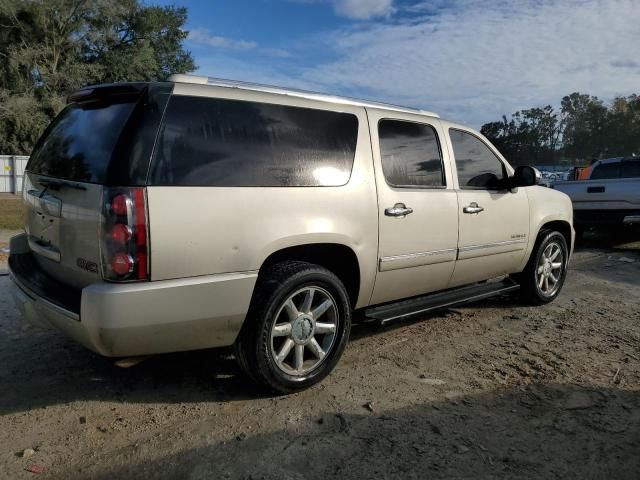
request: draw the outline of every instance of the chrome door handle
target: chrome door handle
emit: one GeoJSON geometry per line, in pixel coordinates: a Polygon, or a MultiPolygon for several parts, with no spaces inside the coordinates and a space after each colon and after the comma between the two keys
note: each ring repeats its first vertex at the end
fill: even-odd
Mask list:
{"type": "Polygon", "coordinates": [[[409,214],[413,213],[413,209],[408,207],[403,203],[397,203],[392,207],[385,209],[385,215],[393,217],[403,217],[409,214]]]}
{"type": "Polygon", "coordinates": [[[476,202],[472,202],[470,205],[466,206],[463,208],[463,212],[469,214],[476,214],[481,212],[485,209],[484,208],[479,206],[476,202]]]}

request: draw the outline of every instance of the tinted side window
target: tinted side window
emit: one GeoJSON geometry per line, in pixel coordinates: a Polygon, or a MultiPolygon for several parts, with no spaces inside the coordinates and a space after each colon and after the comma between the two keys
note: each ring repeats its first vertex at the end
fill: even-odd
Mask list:
{"type": "Polygon", "coordinates": [[[628,161],[622,163],[621,172],[623,178],[635,178],[640,177],[640,160],[628,161]]]}
{"type": "Polygon", "coordinates": [[[459,184],[460,188],[476,188],[491,189],[499,187],[499,181],[505,178],[506,172],[502,163],[498,158],[483,141],[471,134],[460,130],[450,129],[450,134],[455,158],[459,184]]]}
{"type": "Polygon", "coordinates": [[[436,131],[429,125],[405,121],[391,120],[380,120],[378,127],[383,172],[388,184],[399,187],[437,187],[445,185],[442,161],[436,131]]]}
{"type": "Polygon", "coordinates": [[[609,179],[620,178],[620,162],[615,163],[601,164],[594,169],[589,179],[609,179]]]}
{"type": "Polygon", "coordinates": [[[173,96],[170,100],[160,134],[151,174],[151,183],[158,185],[199,186],[337,186],[346,184],[349,180],[355,154],[358,126],[357,116],[351,114],[254,102],[181,96],[173,96]]]}

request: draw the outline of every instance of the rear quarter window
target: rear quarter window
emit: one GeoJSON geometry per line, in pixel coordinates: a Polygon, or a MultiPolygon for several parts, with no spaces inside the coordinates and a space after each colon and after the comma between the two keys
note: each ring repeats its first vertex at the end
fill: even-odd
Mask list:
{"type": "Polygon", "coordinates": [[[157,185],[231,187],[236,186],[339,186],[348,183],[353,165],[358,131],[358,118],[353,114],[256,102],[173,95],[170,100],[160,132],[152,165],[150,184],[157,185]]]}

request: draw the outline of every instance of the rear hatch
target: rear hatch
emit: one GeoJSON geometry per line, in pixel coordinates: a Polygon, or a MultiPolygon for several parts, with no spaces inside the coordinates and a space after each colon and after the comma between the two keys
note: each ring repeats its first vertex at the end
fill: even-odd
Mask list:
{"type": "Polygon", "coordinates": [[[70,96],[70,103],[53,121],[36,145],[26,168],[23,195],[26,208],[25,229],[35,261],[45,273],[62,283],[77,289],[102,280],[105,269],[104,261],[105,207],[109,205],[111,192],[122,192],[124,187],[144,187],[156,132],[171,89],[171,84],[117,84],[86,88],[70,96]]]}

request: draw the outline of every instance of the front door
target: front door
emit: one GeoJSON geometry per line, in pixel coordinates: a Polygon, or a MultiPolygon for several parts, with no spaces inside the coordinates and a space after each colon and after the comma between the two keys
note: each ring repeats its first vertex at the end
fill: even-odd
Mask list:
{"type": "Polygon", "coordinates": [[[470,132],[450,128],[449,135],[456,167],[458,187],[459,221],[458,260],[449,286],[452,287],[496,277],[517,271],[524,257],[529,239],[529,210],[528,199],[525,188],[505,189],[500,187],[500,181],[509,173],[502,161],[484,141],[470,132]]]}
{"type": "Polygon", "coordinates": [[[371,303],[377,304],[417,295],[446,288],[453,272],[456,256],[458,229],[457,209],[458,202],[449,167],[443,160],[441,145],[443,133],[438,119],[408,114],[404,117],[394,112],[392,117],[383,110],[368,110],[374,156],[379,207],[379,242],[378,271],[371,303]]]}

